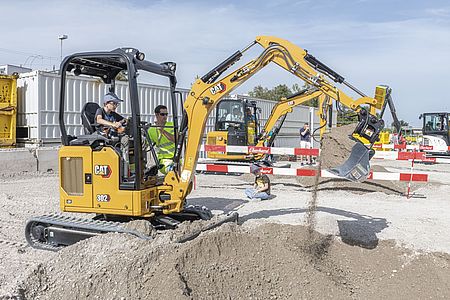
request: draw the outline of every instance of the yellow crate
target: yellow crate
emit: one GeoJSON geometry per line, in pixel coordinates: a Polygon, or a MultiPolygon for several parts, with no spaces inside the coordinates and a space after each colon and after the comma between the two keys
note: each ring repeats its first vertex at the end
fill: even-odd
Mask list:
{"type": "Polygon", "coordinates": [[[382,133],[381,131],[379,138],[379,142],[383,144],[389,144],[390,142],[390,133],[388,132],[383,131],[382,133]]]}
{"type": "Polygon", "coordinates": [[[17,77],[15,76],[0,75],[0,147],[5,147],[14,146],[16,143],[16,124],[17,102],[17,77]]]}
{"type": "Polygon", "coordinates": [[[384,102],[385,102],[388,88],[387,86],[377,86],[375,92],[375,97],[373,97],[377,100],[377,104],[374,106],[378,109],[382,109],[384,102]]]}
{"type": "MultiPolygon", "coordinates": [[[[390,142],[390,133],[386,131],[382,131],[379,136],[379,138],[376,144],[389,144],[390,142]]],[[[364,138],[359,135],[354,133],[353,136],[355,138],[361,141],[362,143],[367,145],[370,144],[368,140],[364,138]]],[[[383,149],[380,151],[391,151],[388,149],[383,149]]],[[[381,149],[377,149],[375,150],[379,150],[381,149]]]]}

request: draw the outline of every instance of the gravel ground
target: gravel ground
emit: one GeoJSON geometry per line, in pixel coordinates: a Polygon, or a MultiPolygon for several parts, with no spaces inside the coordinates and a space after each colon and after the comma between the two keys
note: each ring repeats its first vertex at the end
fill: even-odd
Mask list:
{"type": "MultiPolygon", "coordinates": [[[[427,172],[431,174],[438,172],[439,176],[431,177],[440,179],[429,183],[412,183],[411,191],[426,198],[408,198],[404,196],[375,192],[367,193],[362,195],[358,192],[342,190],[342,185],[337,189],[332,186],[319,188],[316,229],[323,234],[332,234],[344,238],[350,235],[359,239],[362,244],[372,244],[380,239],[387,240],[391,239],[411,249],[429,251],[439,251],[450,253],[450,219],[448,215],[450,208],[450,176],[450,165],[416,165],[415,172],[427,172]]],[[[197,177],[198,189],[191,194],[191,202],[202,202],[206,200],[209,207],[228,205],[228,209],[235,206],[240,216],[241,222],[247,225],[256,224],[263,222],[272,222],[295,225],[305,225],[305,214],[307,210],[307,204],[311,197],[311,186],[301,184],[294,178],[277,176],[273,181],[272,193],[274,198],[266,201],[254,202],[244,202],[243,191],[249,184],[253,178],[249,175],[234,177],[226,180],[227,194],[216,198],[209,198],[214,191],[219,195],[224,186],[222,175],[202,175],[197,177]]],[[[404,171],[409,162],[376,160],[373,164],[386,166],[392,172],[404,171]]],[[[370,181],[371,183],[385,184],[385,181],[370,181]]],[[[345,182],[351,187],[355,183],[345,182]]],[[[405,183],[403,192],[407,192],[405,183]]]]}
{"type": "MultiPolygon", "coordinates": [[[[163,299],[253,299],[350,298],[450,298],[448,283],[450,279],[450,222],[449,179],[450,165],[416,165],[416,172],[426,171],[435,175],[432,183],[413,183],[412,190],[423,195],[427,198],[410,198],[381,192],[359,193],[339,183],[336,187],[329,183],[318,189],[314,239],[309,241],[305,218],[312,192],[311,186],[303,184],[298,178],[271,176],[273,199],[249,203],[244,196],[244,190],[252,180],[252,176],[197,175],[197,189],[191,193],[188,203],[206,205],[216,213],[239,211],[241,227],[229,225],[207,234],[203,234],[193,241],[180,246],[169,241],[151,247],[138,240],[120,235],[111,235],[94,238],[57,253],[38,251],[26,246],[23,233],[26,219],[32,216],[59,211],[58,176],[51,174],[29,174],[0,178],[0,296],[22,295],[26,299],[53,299],[64,294],[66,299],[94,298],[113,299],[133,299],[159,296],[163,299]],[[166,282],[173,282],[173,289],[167,289],[166,282]],[[151,267],[145,268],[136,266],[150,263],[151,267]],[[154,280],[139,282],[148,276],[154,280]]],[[[391,171],[407,170],[409,162],[373,161],[391,171]]]]}

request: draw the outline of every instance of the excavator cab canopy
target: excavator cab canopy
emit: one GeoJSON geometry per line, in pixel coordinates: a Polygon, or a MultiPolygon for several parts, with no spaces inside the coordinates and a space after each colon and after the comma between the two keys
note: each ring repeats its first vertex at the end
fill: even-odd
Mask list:
{"type": "MultiPolygon", "coordinates": [[[[446,112],[438,112],[436,113],[424,113],[420,115],[420,118],[423,119],[423,130],[422,128],[423,135],[433,136],[441,138],[445,142],[447,146],[450,145],[450,113],[446,112]]],[[[423,139],[428,143],[427,139],[423,139]]]]}
{"type": "Polygon", "coordinates": [[[214,144],[217,144],[217,139],[221,141],[226,141],[226,145],[240,146],[255,145],[259,131],[259,122],[257,102],[243,98],[228,98],[220,101],[216,107],[215,124],[215,131],[208,133],[208,137],[207,140],[214,144]]]}
{"type": "MultiPolygon", "coordinates": [[[[178,121],[177,117],[176,76],[175,78],[176,64],[172,62],[156,63],[145,60],[145,54],[134,48],[120,48],[110,51],[76,53],[66,57],[61,63],[60,72],[61,80],[60,93],[59,122],[63,146],[72,146],[89,145],[93,147],[99,144],[112,144],[110,140],[106,139],[97,133],[93,127],[94,118],[96,109],[102,105],[101,100],[108,91],[115,93],[117,79],[128,84],[128,93],[124,97],[127,107],[129,107],[127,124],[125,128],[133,154],[129,156],[129,165],[133,168],[131,177],[121,183],[120,188],[139,190],[145,185],[145,177],[147,157],[151,151],[155,161],[154,147],[148,146],[149,142],[146,143],[146,134],[149,124],[141,120],[140,103],[137,80],[138,75],[152,76],[156,75],[165,77],[169,79],[174,128],[174,135],[177,136],[178,121]],[[99,99],[80,99],[83,104],[81,115],[82,122],[86,135],[78,135],[72,126],[66,126],[66,121],[71,119],[66,114],[65,107],[70,106],[67,99],[70,92],[67,85],[69,75],[74,76],[88,76],[100,79],[107,87],[104,92],[100,91],[99,99]]],[[[72,120],[68,125],[73,125],[72,120]]]]}
{"type": "Polygon", "coordinates": [[[215,130],[220,131],[226,131],[229,125],[233,123],[239,126],[245,127],[248,122],[256,121],[258,118],[257,114],[258,110],[257,103],[256,101],[250,101],[246,99],[223,99],[218,105],[216,111],[216,115],[215,130]]]}

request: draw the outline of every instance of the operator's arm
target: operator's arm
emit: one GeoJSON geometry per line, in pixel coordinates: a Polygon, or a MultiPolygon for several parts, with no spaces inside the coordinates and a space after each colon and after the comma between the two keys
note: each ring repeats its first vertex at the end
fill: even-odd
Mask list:
{"type": "Polygon", "coordinates": [[[127,120],[126,118],[125,118],[121,115],[115,112],[113,112],[114,117],[117,122],[119,122],[123,127],[126,124],[127,120]]]}
{"type": "Polygon", "coordinates": [[[159,128],[158,128],[161,134],[163,135],[172,142],[176,142],[175,141],[174,135],[165,130],[165,128],[161,127],[159,128]]]}
{"type": "Polygon", "coordinates": [[[101,112],[99,113],[101,114],[96,114],[96,123],[102,125],[106,126],[110,126],[114,128],[118,128],[122,126],[123,125],[119,122],[111,122],[104,119],[103,118],[101,112]]]}

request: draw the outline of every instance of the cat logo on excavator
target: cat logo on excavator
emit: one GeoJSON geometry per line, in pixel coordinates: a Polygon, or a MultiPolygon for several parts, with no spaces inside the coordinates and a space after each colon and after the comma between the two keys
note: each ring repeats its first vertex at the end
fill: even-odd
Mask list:
{"type": "Polygon", "coordinates": [[[220,82],[219,83],[210,88],[210,91],[212,95],[216,95],[215,94],[224,92],[226,89],[226,85],[224,83],[220,82]]]}
{"type": "Polygon", "coordinates": [[[111,175],[112,171],[109,165],[95,165],[94,168],[94,174],[102,176],[102,178],[109,178],[111,175]]]}

